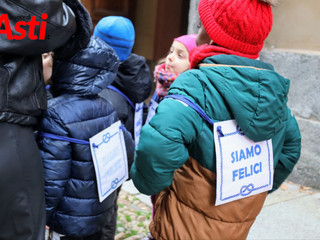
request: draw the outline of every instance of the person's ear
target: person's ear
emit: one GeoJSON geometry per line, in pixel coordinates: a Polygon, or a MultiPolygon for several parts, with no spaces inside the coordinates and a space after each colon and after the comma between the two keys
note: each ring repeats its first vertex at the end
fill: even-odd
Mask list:
{"type": "Polygon", "coordinates": [[[199,29],[198,34],[196,39],[196,43],[198,47],[199,46],[203,44],[211,44],[211,40],[212,41],[206,31],[203,25],[201,25],[199,29]]]}

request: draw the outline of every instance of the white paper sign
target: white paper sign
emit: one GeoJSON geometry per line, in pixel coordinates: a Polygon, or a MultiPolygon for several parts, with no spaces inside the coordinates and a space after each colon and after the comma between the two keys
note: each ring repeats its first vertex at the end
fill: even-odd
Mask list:
{"type": "Polygon", "coordinates": [[[219,122],[214,123],[214,135],[216,155],[217,179],[216,201],[215,206],[257,194],[272,189],[273,181],[273,152],[271,140],[259,142],[254,142],[245,136],[234,120],[227,121],[219,122]]]}
{"type": "Polygon", "coordinates": [[[48,227],[46,227],[45,234],[45,240],[58,240],[62,239],[59,237],[63,235],[58,234],[58,233],[51,230],[50,231],[48,227]]]}
{"type": "Polygon", "coordinates": [[[134,125],[134,134],[135,146],[137,146],[139,141],[141,129],[143,124],[143,104],[145,103],[141,102],[143,103],[136,103],[135,108],[134,125]]]}
{"type": "Polygon", "coordinates": [[[101,202],[107,197],[126,180],[128,179],[128,167],[126,151],[124,139],[120,121],[118,121],[89,139],[90,143],[91,152],[95,169],[96,175],[99,198],[100,202],[101,202]]]}
{"type": "Polygon", "coordinates": [[[146,122],[145,124],[149,123],[149,122],[155,114],[156,109],[158,105],[158,103],[153,99],[151,99],[149,103],[149,108],[147,117],[146,122]]]}
{"type": "Polygon", "coordinates": [[[61,238],[60,239],[60,234],[58,234],[58,233],[53,231],[52,233],[51,240],[60,240],[61,238]]]}

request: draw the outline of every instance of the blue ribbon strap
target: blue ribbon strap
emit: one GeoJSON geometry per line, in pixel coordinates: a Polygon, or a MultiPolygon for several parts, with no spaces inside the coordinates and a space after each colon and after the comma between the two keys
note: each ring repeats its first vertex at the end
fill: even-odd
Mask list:
{"type": "Polygon", "coordinates": [[[89,141],[79,139],[63,136],[53,134],[45,132],[40,132],[38,133],[38,137],[40,137],[49,138],[57,140],[70,142],[73,143],[86,145],[90,145],[89,141]]]}
{"type": "Polygon", "coordinates": [[[173,94],[175,95],[168,95],[163,98],[170,98],[174,99],[179,100],[185,103],[189,106],[193,108],[203,119],[211,125],[213,126],[213,122],[205,112],[196,104],[187,98],[183,96],[173,94]]]}
{"type": "MultiPolygon", "coordinates": [[[[86,145],[90,145],[90,142],[85,140],[78,139],[64,136],[54,134],[45,132],[38,132],[36,137],[40,137],[49,138],[57,140],[69,142],[79,144],[86,145]]],[[[104,139],[104,140],[109,141],[112,136],[106,136],[104,139]]],[[[120,129],[121,131],[125,130],[125,129],[121,124],[120,129]]],[[[92,146],[97,148],[98,146],[94,144],[94,145],[92,146]]]]}
{"type": "Polygon", "coordinates": [[[135,108],[135,107],[132,101],[122,92],[117,88],[111,85],[110,85],[106,87],[114,91],[115,91],[124,97],[134,110],[135,108]]]}

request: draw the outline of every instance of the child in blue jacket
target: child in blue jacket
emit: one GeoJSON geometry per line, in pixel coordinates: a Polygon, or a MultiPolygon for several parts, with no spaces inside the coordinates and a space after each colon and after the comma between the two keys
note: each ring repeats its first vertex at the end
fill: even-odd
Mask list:
{"type": "MultiPolygon", "coordinates": [[[[100,239],[102,229],[105,219],[115,214],[114,209],[115,199],[117,195],[116,190],[104,200],[99,202],[95,170],[88,142],[90,138],[118,121],[117,113],[109,102],[99,96],[100,91],[113,81],[117,73],[119,62],[114,50],[99,38],[92,37],[87,47],[71,58],[60,61],[54,61],[51,91],[53,98],[49,100],[47,109],[42,120],[39,130],[40,137],[38,143],[43,161],[45,178],[47,224],[51,230],[63,235],[62,239],[100,239]],[[42,134],[49,132],[50,136],[42,134]]],[[[132,162],[134,153],[134,145],[131,135],[127,130],[123,129],[129,168],[132,162]]]]}
{"type": "MultiPolygon", "coordinates": [[[[135,37],[135,33],[134,26],[129,19],[121,16],[108,16],[101,19],[95,27],[93,35],[100,38],[112,47],[115,51],[120,61],[118,72],[116,78],[108,87],[103,89],[99,94],[102,97],[109,101],[117,112],[119,118],[126,128],[130,132],[136,143],[138,142],[140,132],[137,126],[141,126],[144,122],[143,117],[143,111],[144,101],[149,97],[152,86],[152,81],[150,71],[145,58],[131,52],[134,45],[135,37]],[[138,109],[142,107],[140,114],[138,109]]],[[[103,232],[105,239],[113,239],[114,235],[112,229],[116,228],[117,215],[116,214],[111,218],[106,219],[106,221],[103,232]]],[[[115,214],[117,211],[117,204],[115,204],[115,214]]],[[[117,189],[119,194],[120,188],[117,189]]]]}
{"type": "Polygon", "coordinates": [[[134,129],[135,113],[136,103],[142,103],[150,96],[152,85],[151,73],[146,61],[145,57],[132,53],[135,40],[135,31],[133,23],[127,18],[120,16],[108,16],[101,19],[95,27],[93,35],[102,39],[114,49],[120,60],[120,64],[116,78],[108,88],[103,89],[100,95],[112,103],[118,114],[120,119],[131,133],[133,137],[135,136],[134,129]]]}

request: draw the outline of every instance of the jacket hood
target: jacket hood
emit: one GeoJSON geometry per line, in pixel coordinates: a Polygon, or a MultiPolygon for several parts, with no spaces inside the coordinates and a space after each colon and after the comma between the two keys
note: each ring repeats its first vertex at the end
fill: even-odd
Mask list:
{"type": "Polygon", "coordinates": [[[106,43],[102,40],[96,37],[91,37],[90,41],[86,47],[77,53],[71,58],[64,60],[55,60],[53,67],[53,72],[52,79],[53,83],[51,89],[54,97],[63,94],[93,95],[98,94],[103,89],[112,83],[116,76],[118,70],[119,60],[114,50],[106,43]]]}
{"type": "Polygon", "coordinates": [[[147,99],[150,94],[152,86],[152,79],[149,67],[148,66],[144,57],[135,54],[131,54],[128,59],[120,64],[119,69],[117,76],[115,80],[112,84],[125,94],[132,102],[139,103],[147,99]]]}
{"type": "Polygon", "coordinates": [[[202,65],[200,65],[200,70],[204,72],[210,82],[221,95],[233,118],[245,134],[254,141],[260,141],[272,138],[285,119],[287,96],[289,89],[289,80],[276,73],[271,65],[260,61],[241,57],[224,55],[218,55],[204,60],[202,65]],[[213,67],[206,66],[206,64],[213,65],[213,67]]]}

